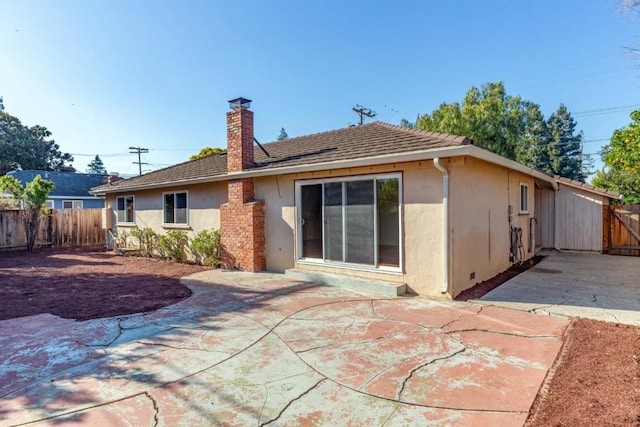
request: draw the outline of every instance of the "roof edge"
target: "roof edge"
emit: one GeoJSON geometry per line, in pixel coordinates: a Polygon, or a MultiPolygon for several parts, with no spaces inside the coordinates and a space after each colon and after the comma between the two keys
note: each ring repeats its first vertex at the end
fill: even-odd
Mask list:
{"type": "Polygon", "coordinates": [[[593,186],[589,184],[556,175],[555,174],[554,178],[558,183],[570,187],[607,197],[611,199],[622,200],[624,196],[617,192],[598,187],[593,186]]]}
{"type": "Polygon", "coordinates": [[[110,191],[95,191],[91,190],[92,194],[100,195],[122,193],[129,193],[135,191],[182,186],[237,179],[320,171],[330,169],[368,166],[425,160],[430,160],[437,157],[471,156],[495,164],[529,175],[549,183],[555,191],[559,188],[555,179],[541,172],[478,147],[471,145],[463,145],[454,147],[445,147],[401,153],[366,157],[357,159],[340,160],[315,164],[299,165],[285,167],[242,171],[203,178],[181,180],[168,183],[159,183],[119,189],[117,185],[110,191]]]}

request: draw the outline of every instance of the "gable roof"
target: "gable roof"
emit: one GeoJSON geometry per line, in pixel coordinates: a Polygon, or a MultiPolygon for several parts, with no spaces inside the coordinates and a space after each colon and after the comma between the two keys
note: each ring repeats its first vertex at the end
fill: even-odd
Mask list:
{"type": "Polygon", "coordinates": [[[547,183],[552,189],[557,189],[557,182],[553,177],[473,145],[472,141],[465,137],[411,129],[380,122],[366,124],[263,144],[269,155],[264,154],[259,148],[255,149],[255,162],[253,166],[240,172],[227,173],[227,153],[215,154],[204,158],[175,165],[136,177],[93,188],[91,192],[95,194],[123,193],[146,189],[166,188],[243,178],[386,164],[433,159],[439,157],[469,156],[532,176],[542,183],[547,183]]]}
{"type": "Polygon", "coordinates": [[[56,172],[36,170],[24,170],[22,171],[11,171],[6,174],[14,177],[20,181],[22,185],[31,181],[39,174],[45,180],[51,181],[55,184],[55,188],[49,193],[49,197],[88,198],[96,197],[89,191],[94,187],[105,184],[109,176],[103,175],[78,173],[72,172],[56,172]]]}
{"type": "Polygon", "coordinates": [[[554,178],[558,183],[574,188],[580,189],[589,192],[603,196],[613,199],[621,200],[623,197],[623,195],[613,191],[593,186],[589,184],[567,178],[556,175],[555,174],[554,178]]]}
{"type": "MultiPolygon", "coordinates": [[[[262,144],[269,156],[265,155],[258,147],[255,148],[254,165],[242,172],[260,171],[278,173],[280,169],[289,168],[297,166],[324,165],[347,160],[377,158],[404,153],[410,153],[449,147],[458,147],[473,144],[468,138],[406,128],[381,122],[350,127],[262,144]]],[[[98,194],[114,192],[122,192],[140,189],[211,181],[228,176],[226,153],[219,153],[201,159],[185,162],[139,176],[94,188],[93,192],[98,194]]]]}

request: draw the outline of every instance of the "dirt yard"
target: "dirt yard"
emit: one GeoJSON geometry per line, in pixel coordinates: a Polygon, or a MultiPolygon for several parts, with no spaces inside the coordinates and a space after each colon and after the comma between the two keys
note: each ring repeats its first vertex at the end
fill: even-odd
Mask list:
{"type": "Polygon", "coordinates": [[[151,311],[177,302],[189,297],[192,292],[180,283],[179,278],[205,269],[205,267],[142,258],[117,256],[112,252],[107,252],[99,248],[77,249],[70,248],[58,249],[38,249],[33,253],[22,251],[0,252],[0,320],[46,313],[77,320],[84,320],[151,311]]]}
{"type": "MultiPolygon", "coordinates": [[[[31,254],[24,252],[0,252],[0,320],[45,313],[78,320],[83,320],[156,310],[191,296],[190,290],[179,283],[179,278],[204,269],[204,267],[133,257],[121,257],[95,248],[91,249],[43,249],[31,254]]],[[[564,347],[555,364],[531,411],[527,426],[640,426],[640,328],[583,319],[574,319],[566,334],[564,347]]],[[[475,298],[502,283],[495,277],[490,283],[480,284],[461,299],[475,298]]],[[[512,271],[501,276],[503,281],[519,272],[512,271]]]]}

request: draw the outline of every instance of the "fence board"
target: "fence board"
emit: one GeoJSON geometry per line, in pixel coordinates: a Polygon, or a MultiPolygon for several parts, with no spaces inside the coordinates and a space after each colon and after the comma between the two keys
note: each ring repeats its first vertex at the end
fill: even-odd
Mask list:
{"type": "MultiPolygon", "coordinates": [[[[105,231],[102,224],[102,209],[71,209],[53,210],[50,215],[42,216],[36,246],[70,247],[105,244],[105,231]]],[[[27,247],[24,226],[20,211],[13,210],[0,211],[0,249],[19,249],[27,247]]]]}
{"type": "Polygon", "coordinates": [[[630,206],[610,206],[610,229],[609,253],[613,255],[640,256],[640,252],[639,248],[640,242],[640,205],[634,205],[630,206]]]}

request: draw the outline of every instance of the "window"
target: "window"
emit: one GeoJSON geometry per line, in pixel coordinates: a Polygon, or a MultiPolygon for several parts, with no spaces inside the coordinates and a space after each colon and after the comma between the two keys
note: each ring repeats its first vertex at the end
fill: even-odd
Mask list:
{"type": "Polygon", "coordinates": [[[54,201],[52,200],[47,200],[45,203],[45,208],[50,209],[54,209],[54,201]]]}
{"type": "Polygon", "coordinates": [[[528,212],[528,185],[521,182],[520,187],[520,208],[519,213],[522,214],[527,214],[528,212]]]}
{"type": "Polygon", "coordinates": [[[83,207],[83,201],[79,200],[72,200],[74,201],[68,200],[64,200],[63,203],[63,209],[82,209],[83,207]]]}
{"type": "Polygon", "coordinates": [[[123,196],[117,197],[117,223],[134,223],[134,196],[130,195],[131,196],[123,196]]]}
{"type": "Polygon", "coordinates": [[[163,195],[164,224],[179,224],[184,225],[188,224],[188,195],[186,191],[181,192],[165,193],[163,195]]]}
{"type": "Polygon", "coordinates": [[[298,258],[306,261],[328,263],[346,263],[384,269],[398,270],[400,266],[400,209],[401,205],[400,174],[303,181],[297,183],[298,241],[298,258]]]}

